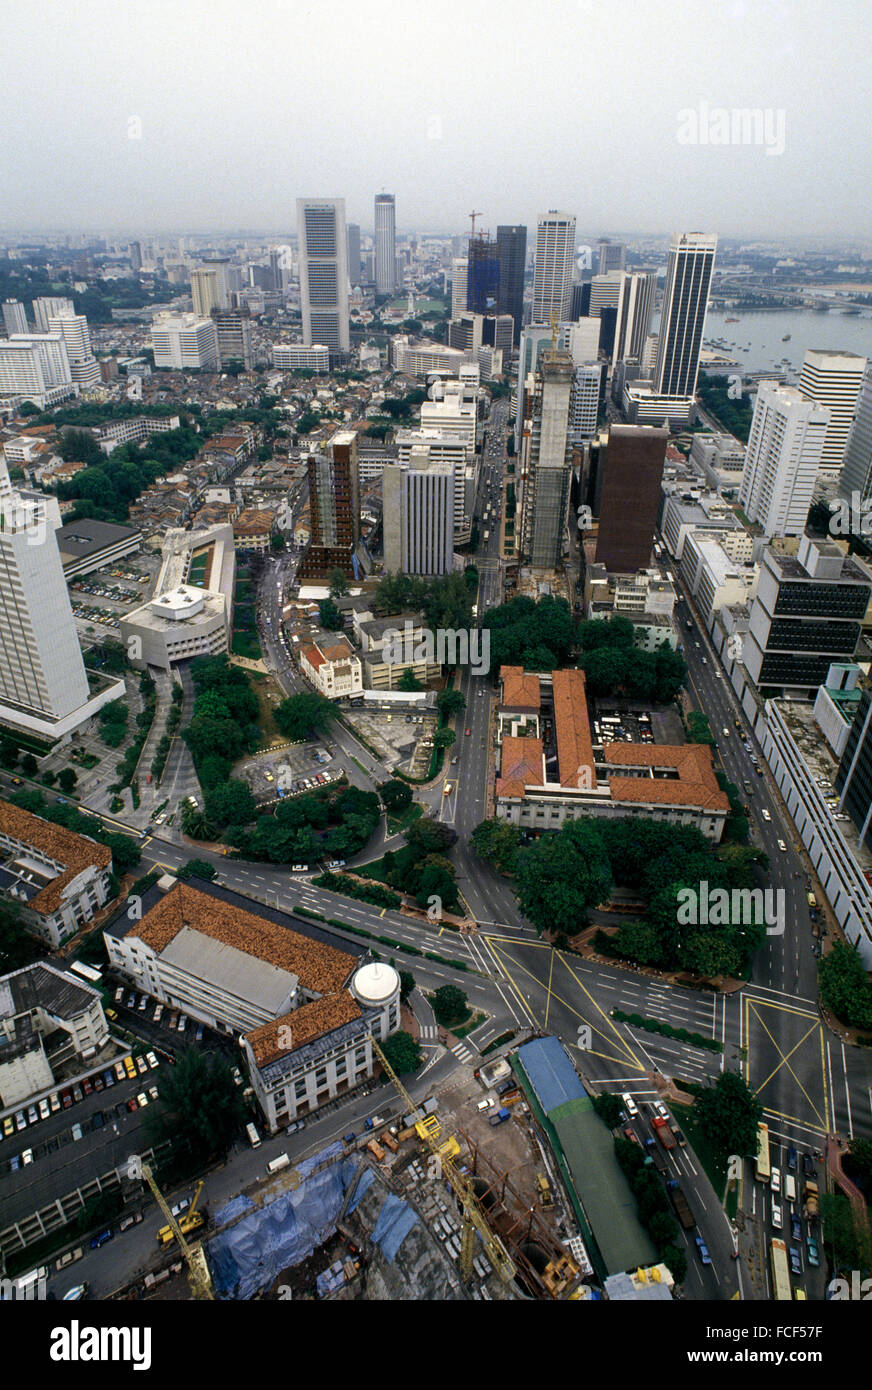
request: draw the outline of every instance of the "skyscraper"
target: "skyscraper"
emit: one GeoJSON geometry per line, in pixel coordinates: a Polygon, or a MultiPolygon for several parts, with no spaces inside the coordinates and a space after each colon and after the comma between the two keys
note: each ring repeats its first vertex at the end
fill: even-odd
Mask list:
{"type": "Polygon", "coordinates": [[[739,493],[739,502],[750,521],[759,524],[768,538],[803,535],[821,458],[830,412],[804,397],[797,388],[764,381],[759,386],[749,436],[739,493]]]}
{"type": "Polygon", "coordinates": [[[49,332],[61,334],[65,342],[73,382],[84,388],[92,387],[101,381],[100,367],[92,353],[87,321],[85,315],[66,314],[49,317],[49,332]]]}
{"type": "Polygon", "coordinates": [[[143,262],[141,242],[134,241],[129,244],[129,254],[131,266],[134,272],[137,273],[141,270],[143,262]]]}
{"type": "Polygon", "coordinates": [[[717,239],[715,234],[693,233],[673,235],[670,247],[652,391],[659,396],[691,399],[695,393],[709,291],[714,267],[717,239]]]}
{"type": "Polygon", "coordinates": [[[835,352],[808,349],[805,354],[798,388],[807,399],[827,408],[829,417],[820,463],[820,473],[832,478],[838,475],[844,463],[847,441],[856,409],[867,361],[865,357],[849,352],[835,352]]]}
{"type": "Polygon", "coordinates": [[[523,324],[523,308],[527,229],[520,225],[499,225],[497,229],[497,251],[499,263],[498,313],[511,315],[514,322],[513,344],[518,345],[523,324]]]}
{"type": "Polygon", "coordinates": [[[229,307],[230,299],[224,272],[224,263],[214,262],[191,271],[193,311],[199,318],[206,318],[215,310],[222,310],[229,307]]]}
{"type": "Polygon", "coordinates": [[[618,308],[624,278],[624,271],[612,271],[608,273],[593,275],[591,285],[589,316],[598,317],[604,307],[618,308]]]}
{"type": "Polygon", "coordinates": [[[543,353],[538,366],[533,402],[528,476],[524,487],[522,526],[522,550],[534,568],[553,570],[561,563],[572,473],[572,447],[569,437],[570,420],[575,384],[575,367],[570,353],[555,349],[543,353]]]}
{"type": "Polygon", "coordinates": [[[858,399],[853,423],[847,440],[844,465],[839,479],[839,492],[849,500],[853,492],[857,491],[861,504],[868,499],[872,490],[872,360],[866,367],[858,399]]]}
{"type": "Polygon", "coordinates": [[[452,318],[457,318],[467,309],[468,257],[452,258],[452,318]]]}
{"type": "Polygon", "coordinates": [[[344,198],[330,199],[311,199],[299,198],[297,203],[303,336],[305,345],[324,344],[334,350],[348,351],[350,343],[348,292],[347,241],[344,198]]]}
{"type": "Polygon", "coordinates": [[[245,370],[251,370],[253,360],[252,353],[250,310],[245,308],[213,310],[211,317],[215,325],[219,370],[226,370],[232,365],[245,370]]]}
{"type": "Polygon", "coordinates": [[[614,271],[624,270],[626,262],[626,246],[621,243],[613,242],[608,238],[602,238],[597,242],[598,258],[597,272],[601,275],[614,271]]]}
{"type": "Polygon", "coordinates": [[[32,307],[35,327],[38,333],[48,333],[49,329],[48,325],[50,316],[75,313],[73,299],[61,297],[38,297],[33,300],[32,307]]]}
{"type": "Polygon", "coordinates": [[[384,560],[386,570],[417,576],[433,577],[450,573],[453,566],[454,529],[454,469],[451,463],[433,460],[429,443],[421,442],[411,448],[407,463],[386,465],[383,472],[383,496],[384,560]]]}
{"type": "Polygon", "coordinates": [[[631,358],[641,362],[642,355],[650,329],[655,299],[656,277],[653,273],[642,272],[638,273],[623,273],[617,307],[617,319],[612,364],[631,358]]]}
{"type": "Polygon", "coordinates": [[[4,327],[6,336],[10,336],[14,333],[24,334],[28,333],[28,327],[24,305],[16,299],[10,298],[5,300],[2,307],[4,327]]]}
{"type": "Polygon", "coordinates": [[[70,365],[63,336],[59,333],[33,333],[0,340],[0,397],[15,397],[31,401],[43,410],[75,394],[70,365]]]}
{"type": "Polygon", "coordinates": [[[470,239],[468,251],[467,290],[467,309],[477,314],[493,314],[498,302],[500,288],[500,263],[498,253],[498,244],[481,234],[480,236],[470,239]]]}
{"type": "Polygon", "coordinates": [[[597,486],[599,495],[598,509],[599,521],[595,557],[596,562],[604,564],[608,572],[631,573],[649,567],[660,501],[661,485],[669,433],[663,428],[611,424],[604,457],[601,449],[597,486]]]}
{"type": "Polygon", "coordinates": [[[348,276],[352,287],[359,286],[361,279],[360,225],[348,223],[347,230],[348,276]]]}
{"type": "Polygon", "coordinates": [[[349,578],[354,574],[355,553],[360,537],[360,497],[356,431],[344,430],[336,433],[328,443],[328,453],[310,457],[307,461],[311,525],[311,543],[300,563],[300,577],[324,577],[334,568],[341,568],[349,578]]]}
{"type": "Polygon", "coordinates": [[[381,294],[392,294],[397,286],[396,267],[395,201],[394,195],[383,193],[375,195],[374,209],[376,279],[376,293],[381,294]]]}
{"type": "Polygon", "coordinates": [[[568,319],[572,300],[572,283],[574,271],[575,243],[575,218],[567,212],[546,212],[539,218],[536,230],[536,254],[533,266],[533,309],[530,323],[551,323],[551,314],[556,314],[558,319],[568,319]]]}

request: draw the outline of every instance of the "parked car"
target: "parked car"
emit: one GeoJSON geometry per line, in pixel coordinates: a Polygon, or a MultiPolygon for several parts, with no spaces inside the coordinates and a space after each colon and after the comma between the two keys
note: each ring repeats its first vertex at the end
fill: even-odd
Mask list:
{"type": "Polygon", "coordinates": [[[164,1011],[164,1005],[159,1003],[156,1008],[154,1013],[153,1020],[156,1024],[160,1021],[164,1011]]]}
{"type": "Polygon", "coordinates": [[[17,1131],[21,1131],[25,1129],[27,1125],[27,1119],[24,1111],[20,1111],[15,1113],[15,1123],[17,1131]]]}
{"type": "Polygon", "coordinates": [[[72,1138],[74,1142],[81,1140],[83,1133],[81,1124],[75,1123],[71,1129],[72,1138]]]}
{"type": "Polygon", "coordinates": [[[787,1149],[787,1162],[788,1168],[792,1171],[796,1171],[797,1167],[798,1154],[796,1148],[790,1145],[787,1149]]]}
{"type": "Polygon", "coordinates": [[[57,1113],[61,1108],[61,1102],[58,1093],[52,1093],[49,1097],[50,1113],[57,1113]]]}
{"type": "Polygon", "coordinates": [[[123,1232],[134,1225],[142,1222],[143,1216],[141,1212],[137,1212],[129,1214],[122,1218],[119,1224],[119,1230],[123,1232]]]}
{"type": "Polygon", "coordinates": [[[697,1247],[700,1259],[703,1265],[711,1265],[711,1258],[706,1245],[701,1235],[697,1234],[695,1238],[695,1242],[697,1247]]]}
{"type": "Polygon", "coordinates": [[[157,1085],[151,1085],[148,1089],[148,1093],[152,1101],[157,1101],[159,1093],[157,1085]]]}
{"type": "Polygon", "coordinates": [[[149,1102],[145,1091],[141,1091],[136,1097],[137,1103],[140,1108],[146,1108],[149,1102]]]}
{"type": "Polygon", "coordinates": [[[789,1248],[789,1257],[791,1272],[796,1276],[801,1276],[803,1269],[800,1252],[796,1246],[791,1245],[789,1248]]]}
{"type": "Polygon", "coordinates": [[[814,1238],[809,1235],[806,1239],[806,1248],[808,1261],[811,1266],[815,1268],[819,1267],[819,1252],[817,1244],[814,1238]]]}
{"type": "Polygon", "coordinates": [[[83,1097],[91,1094],[93,1090],[93,1086],[91,1081],[89,1078],[85,1078],[81,1084],[81,1090],[83,1097]]]}
{"type": "Polygon", "coordinates": [[[132,1097],[127,1100],[126,1104],[127,1110],[131,1112],[135,1112],[138,1108],[136,1099],[132,1097]]]}
{"type": "Polygon", "coordinates": [[[68,1090],[61,1092],[60,1097],[63,1110],[72,1107],[73,1102],[72,1093],[68,1090]]]}
{"type": "Polygon", "coordinates": [[[90,1249],[98,1249],[113,1238],[113,1229],[109,1227],[93,1237],[90,1242],[90,1249]]]}
{"type": "Polygon", "coordinates": [[[802,1158],[803,1174],[808,1177],[814,1177],[816,1172],[815,1164],[811,1155],[807,1153],[803,1153],[802,1158]]]}
{"type": "Polygon", "coordinates": [[[14,1172],[19,1170],[21,1165],[20,1155],[13,1155],[10,1160],[10,1171],[14,1172]]]}
{"type": "Polygon", "coordinates": [[[191,1200],[188,1196],[181,1199],[171,1207],[171,1214],[176,1218],[187,1210],[191,1204],[191,1200]]]}
{"type": "Polygon", "coordinates": [[[135,1064],[138,1072],[141,1075],[147,1072],[148,1068],[148,1063],[145,1057],[140,1055],[135,1058],[135,1064]]]}
{"type": "Polygon", "coordinates": [[[6,1138],[13,1136],[15,1131],[14,1121],[12,1117],[6,1117],[3,1121],[3,1137],[6,1138]]]}
{"type": "Polygon", "coordinates": [[[104,1082],[102,1076],[98,1075],[92,1078],[93,1088],[95,1092],[101,1092],[104,1088],[104,1082]]]}
{"type": "Polygon", "coordinates": [[[153,1050],[150,1050],[146,1055],[146,1060],[149,1067],[155,1070],[159,1065],[159,1061],[153,1050]]]}
{"type": "Polygon", "coordinates": [[[21,1161],[23,1166],[27,1166],[33,1162],[33,1149],[26,1149],[21,1156],[21,1161]]]}
{"type": "Polygon", "coordinates": [[[93,1128],[96,1129],[102,1128],[105,1124],[105,1118],[102,1112],[97,1111],[93,1117],[93,1128]]]}
{"type": "Polygon", "coordinates": [[[771,1219],[773,1228],[777,1230],[781,1230],[783,1225],[783,1216],[782,1209],[773,1199],[771,1210],[771,1219]]]}
{"type": "Polygon", "coordinates": [[[35,1106],[30,1106],[27,1111],[27,1123],[30,1125],[37,1123],[39,1119],[38,1111],[35,1106]]]}
{"type": "Polygon", "coordinates": [[[187,1024],[187,1018],[185,1014],[181,1014],[178,1021],[178,1030],[180,1033],[184,1032],[187,1024]]]}
{"type": "Polygon", "coordinates": [[[47,1098],[42,1098],[38,1104],[40,1118],[44,1120],[50,1117],[51,1112],[49,1103],[47,1098]]]}

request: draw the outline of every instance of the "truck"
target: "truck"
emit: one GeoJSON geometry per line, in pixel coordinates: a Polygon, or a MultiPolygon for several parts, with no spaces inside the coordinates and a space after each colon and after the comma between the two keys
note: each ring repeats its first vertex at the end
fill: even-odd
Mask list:
{"type": "Polygon", "coordinates": [[[816,1218],[818,1214],[818,1186],[816,1181],[809,1180],[804,1184],[803,1199],[803,1213],[807,1220],[812,1220],[816,1218]]]}
{"type": "Polygon", "coordinates": [[[647,1151],[647,1158],[646,1162],[651,1165],[661,1174],[669,1172],[669,1165],[665,1155],[657,1148],[653,1138],[648,1138],[645,1143],[645,1147],[647,1151]]]}
{"type": "Polygon", "coordinates": [[[681,1226],[687,1230],[693,1229],[696,1224],[695,1219],[678,1180],[672,1180],[666,1183],[670,1199],[681,1226]]]}
{"type": "Polygon", "coordinates": [[[676,1148],[676,1139],[666,1119],[661,1116],[654,1117],[651,1123],[656,1135],[665,1149],[670,1150],[676,1148]]]}
{"type": "Polygon", "coordinates": [[[385,1118],[378,1115],[366,1119],[364,1123],[365,1129],[369,1131],[382,1126],[385,1124],[385,1118]]]}
{"type": "Polygon", "coordinates": [[[490,1116],[489,1120],[490,1126],[496,1126],[502,1123],[510,1117],[510,1110],[506,1107],[501,1107],[494,1115],[490,1116]]]}

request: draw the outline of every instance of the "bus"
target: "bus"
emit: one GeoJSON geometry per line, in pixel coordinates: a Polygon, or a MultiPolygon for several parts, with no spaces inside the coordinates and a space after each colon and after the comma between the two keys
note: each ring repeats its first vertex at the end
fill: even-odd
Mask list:
{"type": "Polygon", "coordinates": [[[93,985],[98,986],[102,980],[102,972],[84,963],[77,961],[73,961],[70,965],[70,971],[78,975],[93,985]]]}
{"type": "Polygon", "coordinates": [[[792,1295],[788,1264],[787,1249],[784,1241],[778,1238],[773,1238],[771,1242],[771,1267],[773,1290],[773,1298],[777,1301],[792,1301],[792,1295]]]}
{"type": "Polygon", "coordinates": [[[756,1178],[766,1183],[770,1181],[771,1174],[768,1126],[761,1122],[758,1126],[758,1148],[756,1160],[756,1178]]]}

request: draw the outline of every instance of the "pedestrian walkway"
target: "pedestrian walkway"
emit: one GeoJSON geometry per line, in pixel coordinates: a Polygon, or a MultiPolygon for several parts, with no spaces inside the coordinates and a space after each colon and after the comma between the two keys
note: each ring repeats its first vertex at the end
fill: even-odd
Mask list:
{"type": "Polygon", "coordinates": [[[438,1040],[438,1028],[434,1025],[422,1025],[420,1028],[420,1041],[425,1042],[434,1042],[438,1040]]]}
{"type": "Polygon", "coordinates": [[[471,1063],[474,1059],[474,1054],[467,1048],[463,1042],[458,1042],[449,1050],[458,1058],[461,1063],[471,1063]]]}

